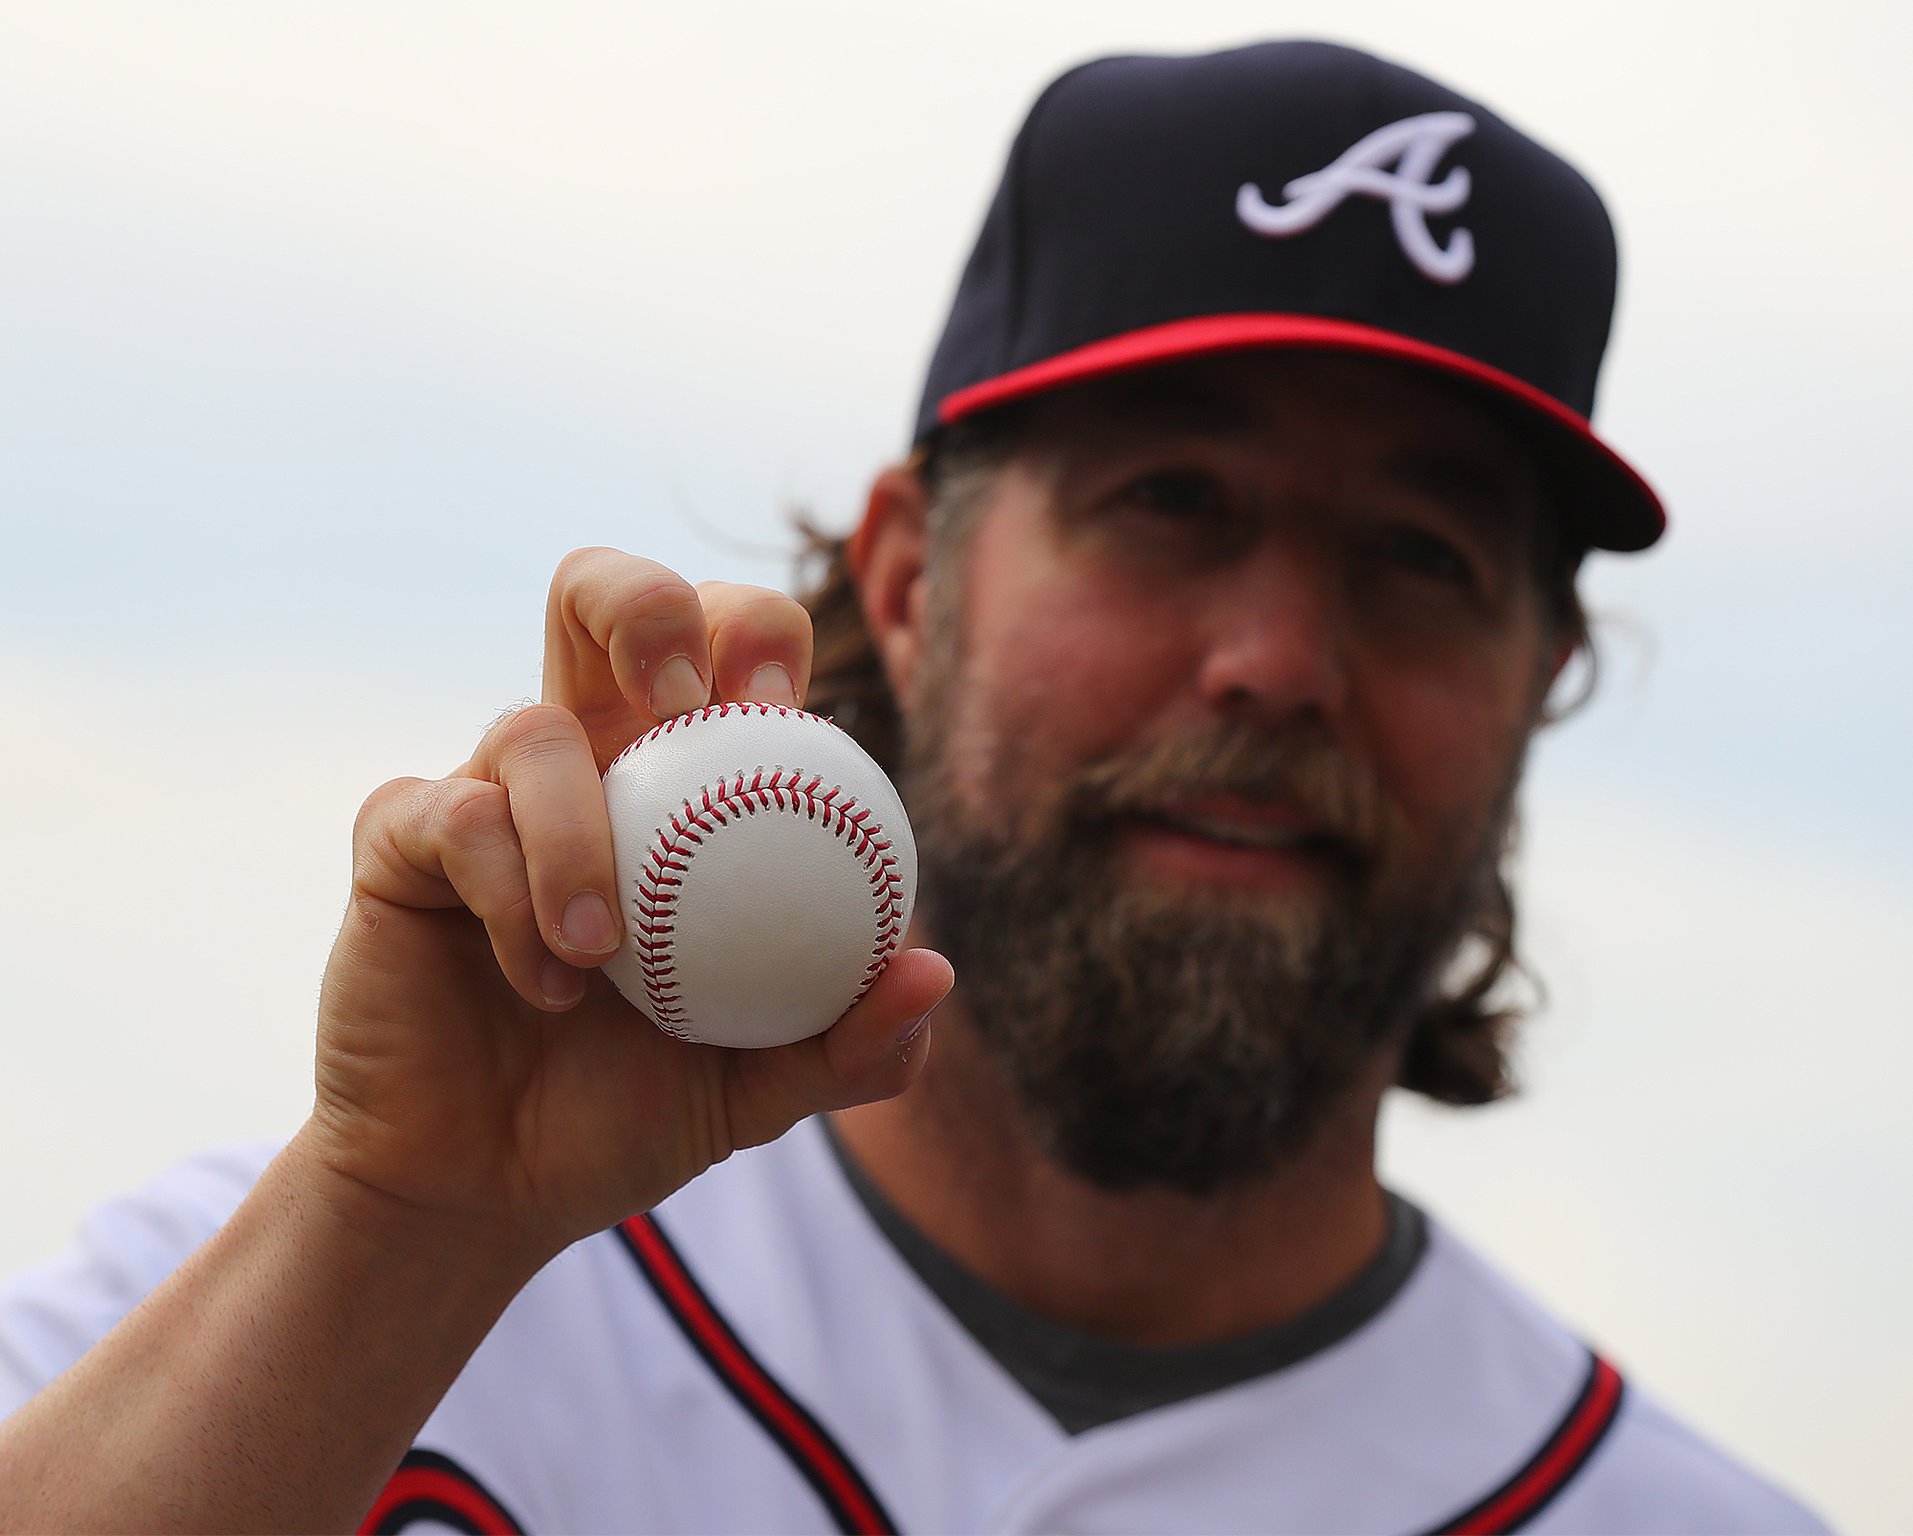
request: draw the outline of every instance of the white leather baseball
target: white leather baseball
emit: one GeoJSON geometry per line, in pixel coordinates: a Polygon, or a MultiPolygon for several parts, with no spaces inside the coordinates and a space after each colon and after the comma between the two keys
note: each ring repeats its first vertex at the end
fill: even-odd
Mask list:
{"type": "Polygon", "coordinates": [[[624,948],[602,968],[625,997],[661,1028],[686,1040],[737,1047],[771,1047],[821,1033],[862,996],[899,946],[915,899],[915,845],[900,799],[884,772],[850,737],[827,720],[798,710],[754,703],[715,705],[665,722],[628,748],[603,775],[627,938],[624,948]]]}

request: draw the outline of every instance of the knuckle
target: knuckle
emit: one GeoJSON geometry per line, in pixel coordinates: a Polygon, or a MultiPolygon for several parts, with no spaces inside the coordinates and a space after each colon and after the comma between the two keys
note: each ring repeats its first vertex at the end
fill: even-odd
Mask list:
{"type": "Polygon", "coordinates": [[[726,623],[740,624],[754,629],[808,636],[811,629],[811,617],[807,609],[792,596],[767,588],[746,588],[742,596],[734,602],[726,623]]]}
{"type": "Polygon", "coordinates": [[[554,598],[576,585],[594,568],[608,558],[615,558],[619,552],[604,546],[588,546],[571,550],[561,558],[554,572],[551,589],[554,598]]]}
{"type": "Polygon", "coordinates": [[[427,781],[415,777],[402,777],[388,781],[374,789],[363,801],[355,817],[353,828],[353,842],[361,845],[370,838],[392,810],[395,803],[413,798],[427,781]]]}
{"type": "Polygon", "coordinates": [[[780,593],[760,589],[760,594],[749,597],[727,610],[712,632],[712,645],[729,653],[761,653],[767,648],[776,655],[807,662],[814,645],[812,622],[809,612],[794,599],[780,593]]]}
{"type": "Polygon", "coordinates": [[[523,697],[501,707],[486,727],[486,736],[491,737],[502,727],[516,715],[527,708],[536,705],[538,701],[530,697],[523,697]]]}
{"type": "Polygon", "coordinates": [[[362,934],[369,936],[376,933],[381,924],[384,911],[384,903],[360,891],[355,891],[348,908],[349,916],[362,934]]]}
{"type": "Polygon", "coordinates": [[[613,862],[612,849],[607,830],[581,807],[576,812],[558,811],[538,830],[538,851],[541,864],[555,863],[565,870],[588,869],[602,864],[608,870],[613,862]]]}
{"type": "Polygon", "coordinates": [[[711,606],[730,608],[736,608],[760,596],[777,596],[774,590],[753,584],[737,582],[721,578],[709,578],[696,583],[694,589],[700,600],[711,606]]]}
{"type": "Polygon", "coordinates": [[[497,745],[501,756],[514,758],[535,757],[569,749],[589,750],[583,727],[571,711],[553,703],[528,703],[514,710],[497,724],[497,745]]]}
{"type": "Polygon", "coordinates": [[[438,808],[438,818],[443,839],[450,845],[467,848],[484,848],[515,837],[507,794],[501,786],[482,780],[446,781],[438,808]]]}
{"type": "Polygon", "coordinates": [[[634,627],[646,631],[701,628],[704,620],[702,604],[695,590],[675,573],[663,573],[622,593],[615,607],[614,622],[621,627],[634,627]]]}
{"type": "Polygon", "coordinates": [[[501,933],[509,934],[525,929],[536,930],[536,920],[533,899],[528,886],[521,883],[512,887],[495,906],[479,914],[490,927],[501,933]]]}

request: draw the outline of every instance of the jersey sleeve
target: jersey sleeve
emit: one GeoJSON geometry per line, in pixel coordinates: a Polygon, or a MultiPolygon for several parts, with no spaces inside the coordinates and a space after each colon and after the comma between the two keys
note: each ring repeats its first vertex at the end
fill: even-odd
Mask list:
{"type": "Polygon", "coordinates": [[[0,1419],[6,1418],[80,1358],[230,1217],[279,1147],[274,1143],[249,1143],[210,1150],[173,1167],[137,1191],[106,1202],[86,1217],[69,1249],[49,1261],[0,1281],[0,1419]]]}
{"type": "Polygon", "coordinates": [[[1773,1482],[1737,1461],[1645,1394],[1632,1389],[1614,1430],[1555,1509],[1548,1510],[1528,1528],[1537,1533],[1650,1532],[1666,1536],[1830,1536],[1831,1528],[1815,1513],[1773,1482]]]}

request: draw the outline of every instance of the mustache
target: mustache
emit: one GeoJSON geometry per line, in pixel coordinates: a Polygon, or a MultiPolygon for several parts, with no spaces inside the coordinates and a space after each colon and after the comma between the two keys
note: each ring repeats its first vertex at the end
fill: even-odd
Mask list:
{"type": "Polygon", "coordinates": [[[1255,804],[1281,804],[1299,809],[1319,830],[1369,860],[1387,844],[1391,827],[1387,799],[1376,775],[1355,761],[1320,728],[1303,726],[1277,732],[1244,724],[1224,724],[1161,738],[1127,753],[1095,762],[1077,773],[1067,795],[1069,819],[1093,824],[1160,812],[1167,805],[1211,795],[1227,795],[1255,804]]]}

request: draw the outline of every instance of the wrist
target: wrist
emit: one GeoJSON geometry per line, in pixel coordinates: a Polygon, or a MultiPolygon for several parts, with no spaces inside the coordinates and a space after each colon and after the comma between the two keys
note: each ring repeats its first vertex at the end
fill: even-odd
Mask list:
{"type": "Polygon", "coordinates": [[[565,1245],[542,1241],[489,1213],[430,1208],[361,1176],[338,1150],[325,1126],[310,1120],[288,1144],[269,1172],[288,1211],[301,1225],[320,1224],[324,1230],[324,1242],[352,1268],[372,1262],[396,1275],[443,1273],[463,1288],[474,1288],[474,1301],[495,1290],[504,1292],[503,1305],[565,1245]]]}

